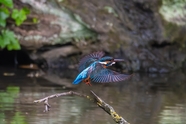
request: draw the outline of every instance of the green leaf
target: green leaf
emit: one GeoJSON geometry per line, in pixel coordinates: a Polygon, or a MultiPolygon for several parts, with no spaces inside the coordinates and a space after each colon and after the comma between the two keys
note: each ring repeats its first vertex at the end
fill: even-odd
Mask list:
{"type": "Polygon", "coordinates": [[[21,48],[19,44],[19,42],[16,38],[14,41],[14,43],[12,43],[12,48],[15,50],[20,50],[21,48]]]}
{"type": "Polygon", "coordinates": [[[8,30],[3,30],[2,33],[3,36],[5,41],[8,42],[8,44],[10,44],[12,39],[13,41],[15,37],[15,36],[13,32],[8,30]],[[7,40],[5,40],[5,39],[6,39],[7,40]]]}
{"type": "Polygon", "coordinates": [[[1,8],[0,9],[0,16],[1,18],[0,19],[7,19],[5,18],[9,17],[10,12],[9,11],[7,8],[3,7],[1,8]]]}
{"type": "Polygon", "coordinates": [[[0,21],[0,26],[5,27],[6,25],[6,20],[9,16],[9,14],[10,14],[8,9],[6,8],[0,8],[0,18],[1,16],[0,21]]]}
{"type": "Polygon", "coordinates": [[[3,37],[4,36],[0,35],[0,47],[3,48],[6,46],[4,43],[3,37]]]}
{"type": "Polygon", "coordinates": [[[7,46],[8,50],[20,50],[21,47],[20,47],[19,43],[14,34],[15,33],[11,31],[7,31],[6,34],[8,37],[9,35],[8,39],[9,37],[10,47],[9,45],[7,46]]]}
{"type": "Polygon", "coordinates": [[[0,19],[0,26],[5,27],[6,25],[6,20],[4,20],[0,19]]]}
{"type": "Polygon", "coordinates": [[[9,44],[8,43],[7,48],[9,51],[13,50],[13,48],[11,44],[9,44]]]}
{"type": "Polygon", "coordinates": [[[9,43],[10,45],[10,41],[7,36],[3,36],[3,39],[2,48],[5,48],[9,43]]]}
{"type": "Polygon", "coordinates": [[[33,18],[32,20],[34,24],[38,23],[38,19],[37,18],[33,18]]]}
{"type": "Polygon", "coordinates": [[[13,1],[11,0],[0,0],[0,4],[1,3],[6,6],[10,8],[13,8],[13,1]]]}
{"type": "Polygon", "coordinates": [[[22,10],[24,11],[26,15],[30,14],[30,10],[26,7],[25,6],[22,10]]]}
{"type": "Polygon", "coordinates": [[[14,32],[7,30],[3,30],[1,31],[0,40],[0,47],[3,48],[7,47],[8,50],[17,50],[21,49],[20,45],[14,34],[14,32]]]}
{"type": "Polygon", "coordinates": [[[14,20],[15,19],[19,16],[19,10],[15,9],[13,9],[11,16],[14,20]]]}
{"type": "Polygon", "coordinates": [[[11,16],[15,21],[16,25],[19,26],[27,19],[27,14],[29,13],[27,9],[24,8],[20,10],[15,9],[14,8],[11,16]]]}
{"type": "Polygon", "coordinates": [[[2,37],[1,35],[2,39],[2,43],[1,47],[4,48],[9,44],[10,44],[10,42],[9,38],[7,34],[7,30],[3,30],[1,31],[2,37]]]}

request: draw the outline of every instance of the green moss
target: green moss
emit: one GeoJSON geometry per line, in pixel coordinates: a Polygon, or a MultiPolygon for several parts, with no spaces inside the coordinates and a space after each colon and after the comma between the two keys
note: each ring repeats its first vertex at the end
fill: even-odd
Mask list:
{"type": "Polygon", "coordinates": [[[172,23],[166,22],[164,22],[164,37],[168,37],[166,38],[171,42],[176,42],[180,44],[182,46],[186,45],[185,44],[186,38],[185,31],[184,27],[181,27],[176,25],[172,23]]]}
{"type": "Polygon", "coordinates": [[[162,0],[162,4],[159,9],[159,11],[160,13],[167,22],[170,22],[177,25],[186,25],[186,21],[185,23],[186,17],[186,10],[185,8],[186,4],[186,0],[162,0]]]}
{"type": "Polygon", "coordinates": [[[185,8],[186,4],[186,0],[161,0],[162,3],[161,4],[159,9],[159,13],[161,14],[163,19],[164,19],[163,23],[164,29],[163,34],[166,39],[171,42],[175,42],[179,44],[180,44],[180,48],[184,48],[185,44],[186,37],[185,33],[185,29],[184,27],[186,24],[185,19],[186,21],[186,10],[185,8]]]}
{"type": "Polygon", "coordinates": [[[168,22],[164,22],[165,32],[164,31],[164,36],[169,38],[171,42],[176,36],[176,32],[179,30],[177,26],[173,24],[168,22]],[[175,35],[172,35],[173,34],[175,35]]]}

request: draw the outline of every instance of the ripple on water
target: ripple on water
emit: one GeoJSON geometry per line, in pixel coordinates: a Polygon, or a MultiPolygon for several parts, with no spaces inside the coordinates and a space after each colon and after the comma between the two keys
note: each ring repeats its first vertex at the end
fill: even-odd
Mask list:
{"type": "Polygon", "coordinates": [[[185,124],[186,122],[186,117],[185,119],[186,115],[186,105],[184,104],[177,104],[173,106],[165,106],[161,112],[159,118],[160,118],[159,121],[160,124],[185,124]]]}

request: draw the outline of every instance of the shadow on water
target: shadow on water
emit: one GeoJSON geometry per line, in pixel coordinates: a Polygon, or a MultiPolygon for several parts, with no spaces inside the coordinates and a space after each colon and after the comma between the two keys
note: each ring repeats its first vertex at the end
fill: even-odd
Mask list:
{"type": "MultiPolygon", "coordinates": [[[[42,112],[44,108],[43,104],[33,104],[34,100],[53,94],[61,92],[66,92],[71,90],[89,95],[89,90],[93,90],[98,95],[105,101],[114,107],[115,110],[129,122],[132,124],[182,124],[186,123],[186,83],[186,78],[184,73],[180,71],[169,74],[165,74],[161,75],[157,74],[137,74],[131,79],[125,82],[105,84],[95,84],[91,87],[89,87],[82,83],[82,84],[76,86],[71,84],[72,80],[68,77],[65,78],[63,73],[56,73],[49,71],[43,77],[37,78],[30,78],[26,75],[31,72],[27,70],[14,70],[6,68],[0,68],[0,118],[1,124],[65,124],[106,124],[113,124],[114,122],[108,114],[86,99],[75,96],[66,96],[53,99],[49,101],[52,107],[49,113],[42,112]],[[4,73],[11,73],[15,73],[12,75],[7,75],[4,73]]],[[[75,77],[77,73],[65,72],[75,77]]]]}

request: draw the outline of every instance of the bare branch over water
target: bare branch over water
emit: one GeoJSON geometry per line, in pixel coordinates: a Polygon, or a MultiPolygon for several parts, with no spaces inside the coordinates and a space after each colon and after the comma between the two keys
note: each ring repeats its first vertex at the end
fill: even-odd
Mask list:
{"type": "Polygon", "coordinates": [[[49,111],[51,107],[48,101],[53,98],[63,96],[75,95],[78,96],[83,97],[95,102],[97,105],[110,115],[111,115],[111,116],[116,123],[121,124],[129,124],[124,118],[118,115],[115,111],[112,106],[111,106],[105,102],[92,91],[91,92],[93,96],[93,98],[91,98],[91,97],[84,94],[78,93],[79,92],[70,91],[68,92],[60,93],[51,95],[41,99],[33,101],[35,102],[33,103],[39,103],[43,102],[45,106],[45,108],[44,112],[48,112],[49,111]]]}

